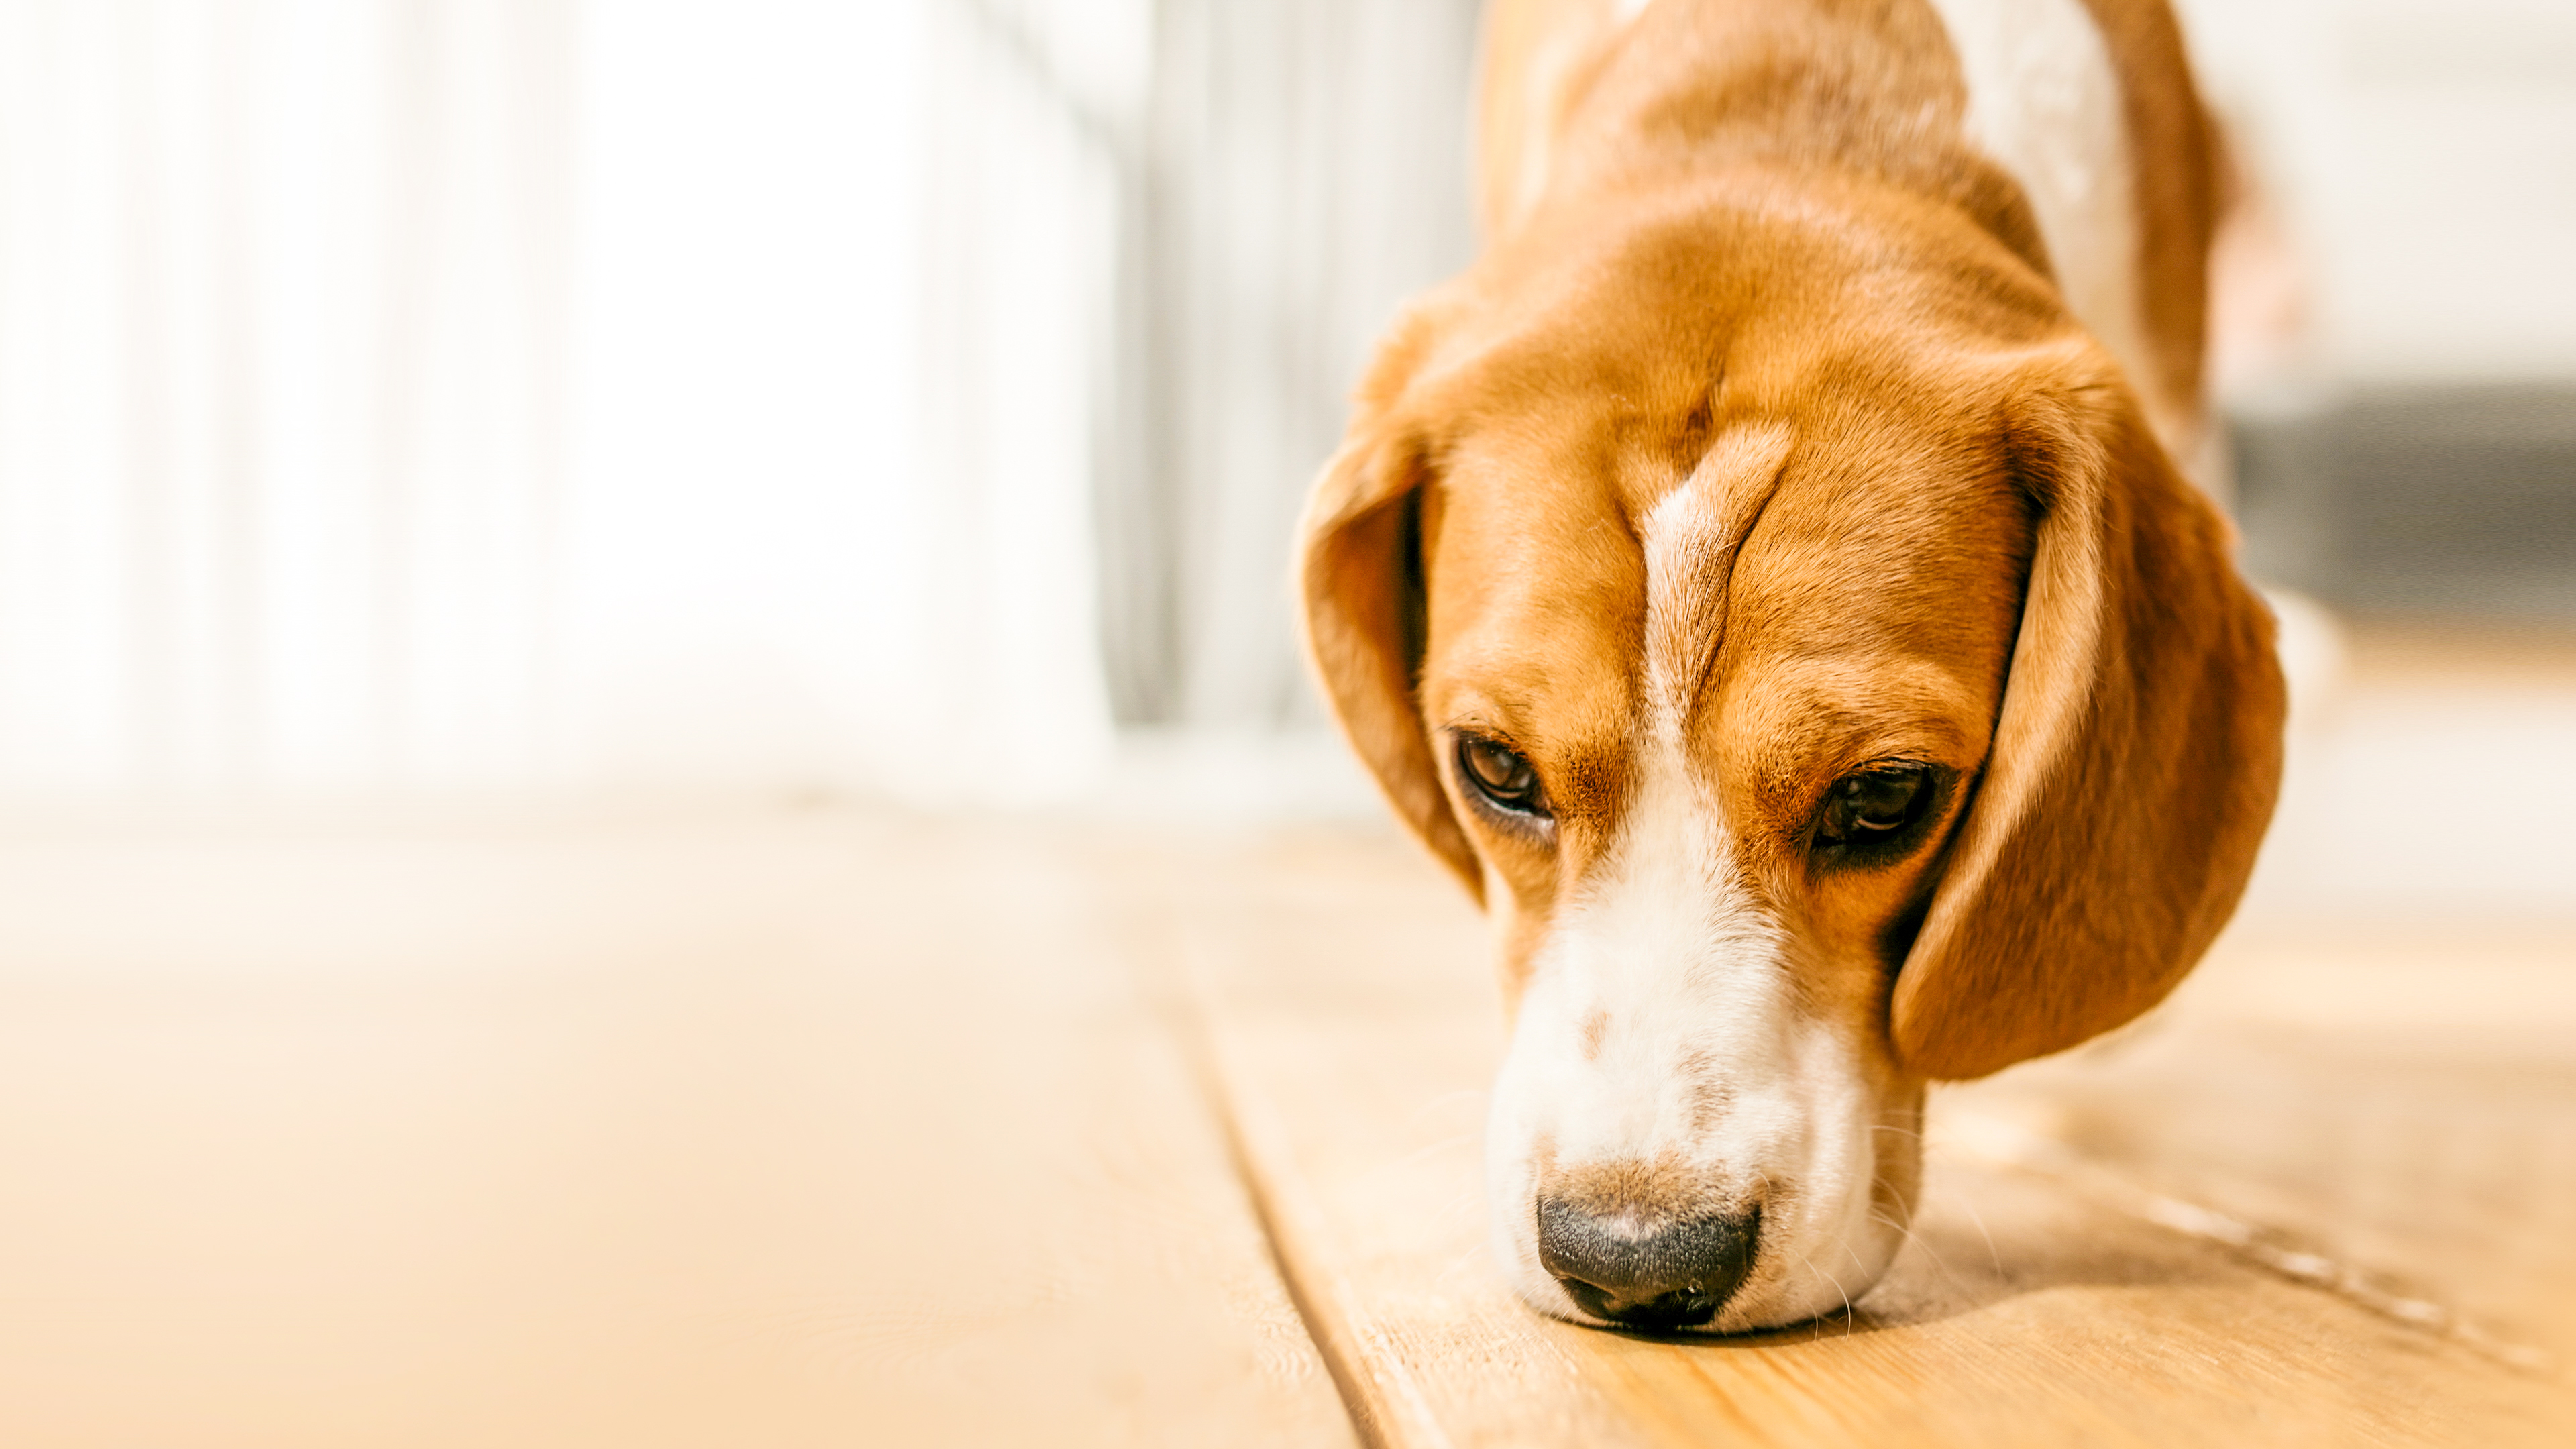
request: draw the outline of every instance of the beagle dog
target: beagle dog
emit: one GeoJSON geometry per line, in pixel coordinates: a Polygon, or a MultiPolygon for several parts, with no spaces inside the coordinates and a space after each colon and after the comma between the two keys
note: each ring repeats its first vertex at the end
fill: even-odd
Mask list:
{"type": "Polygon", "coordinates": [[[2154,1006],[2190,968],[2233,910],[2274,803],[2284,703],[2268,612],[2233,570],[2231,529],[2177,469],[2199,426],[2204,274],[2213,210],[2211,140],[2165,0],[1499,0],[1489,17],[1480,122],[1486,251],[1465,273],[1412,304],[1380,349],[1302,525],[1302,586],[1309,651],[1333,709],[1399,815],[1491,913],[1511,1030],[1487,1133],[1489,1204],[1502,1263],[1532,1306],[1585,1323],[1728,1332],[1789,1324],[1844,1307],[1880,1277],[1900,1246],[1917,1191],[1925,1088],[2073,1046],[2154,1006]]]}

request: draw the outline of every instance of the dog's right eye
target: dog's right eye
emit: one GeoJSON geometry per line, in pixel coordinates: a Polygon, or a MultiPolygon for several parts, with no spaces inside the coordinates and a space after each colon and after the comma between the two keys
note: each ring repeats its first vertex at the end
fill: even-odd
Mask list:
{"type": "Polygon", "coordinates": [[[1547,812],[1543,793],[1533,765],[1525,756],[1493,740],[1471,735],[1461,735],[1456,749],[1459,774],[1486,800],[1504,812],[1543,817],[1547,812]]]}
{"type": "Polygon", "coordinates": [[[1898,839],[1925,814],[1935,794],[1929,771],[1917,766],[1891,765],[1870,768],[1842,778],[1829,790],[1815,829],[1815,841],[1821,846],[1863,846],[1898,839]]]}

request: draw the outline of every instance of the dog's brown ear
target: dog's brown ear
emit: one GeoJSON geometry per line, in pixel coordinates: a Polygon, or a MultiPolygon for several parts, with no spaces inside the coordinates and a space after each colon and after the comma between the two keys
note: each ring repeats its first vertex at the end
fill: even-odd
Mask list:
{"type": "Polygon", "coordinates": [[[1424,447],[1398,430],[1364,422],[1325,468],[1311,496],[1301,533],[1301,586],[1307,651],[1333,713],[1401,819],[1482,901],[1482,876],[1476,857],[1442,790],[1418,697],[1419,671],[1426,642],[1422,520],[1424,447]]]}
{"type": "Polygon", "coordinates": [[[2235,907],[2272,809],[2279,777],[2284,698],[2269,612],[2233,570],[2230,528],[2164,457],[2129,399],[2099,374],[2073,363],[2026,377],[2007,443],[2037,520],[2027,591],[1992,750],[1941,881],[1895,985],[1889,1025],[1898,1060],[1923,1077],[1964,1079],[2076,1044],[2133,1018],[2161,1000],[2196,962],[2235,907]]]}

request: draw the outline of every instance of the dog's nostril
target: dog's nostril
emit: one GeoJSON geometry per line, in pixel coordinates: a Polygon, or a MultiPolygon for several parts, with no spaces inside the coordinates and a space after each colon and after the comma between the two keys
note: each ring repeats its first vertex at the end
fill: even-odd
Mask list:
{"type": "Polygon", "coordinates": [[[1748,1275],[1760,1224],[1758,1210],[1740,1215],[1716,1215],[1667,1224],[1639,1225],[1627,1219],[1604,1219],[1553,1199],[1541,1198],[1538,1207],[1538,1244],[1541,1263],[1584,1312],[1616,1323],[1662,1330],[1703,1325],[1711,1321],[1748,1275]]]}

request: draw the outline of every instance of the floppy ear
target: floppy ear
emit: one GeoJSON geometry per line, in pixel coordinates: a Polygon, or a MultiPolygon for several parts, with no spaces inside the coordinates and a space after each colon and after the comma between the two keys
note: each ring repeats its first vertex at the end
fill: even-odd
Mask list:
{"type": "Polygon", "coordinates": [[[2128,397],[2098,376],[2031,388],[2014,410],[2008,445],[2037,520],[2027,591],[1991,755],[1926,916],[1895,983],[1889,1026],[1898,1059],[1919,1076],[1966,1079],[2082,1042],[2151,1008],[2186,974],[2233,911],[2271,813],[2279,778],[2284,696],[2269,613],[2232,568],[2231,530],[2163,456],[2128,397]]]}
{"type": "Polygon", "coordinates": [[[1442,790],[1418,699],[1418,674],[1427,638],[1422,528],[1423,451],[1420,444],[1375,427],[1359,426],[1317,481],[1301,530],[1301,584],[1308,655],[1342,729],[1401,819],[1483,901],[1479,863],[1442,790]]]}

